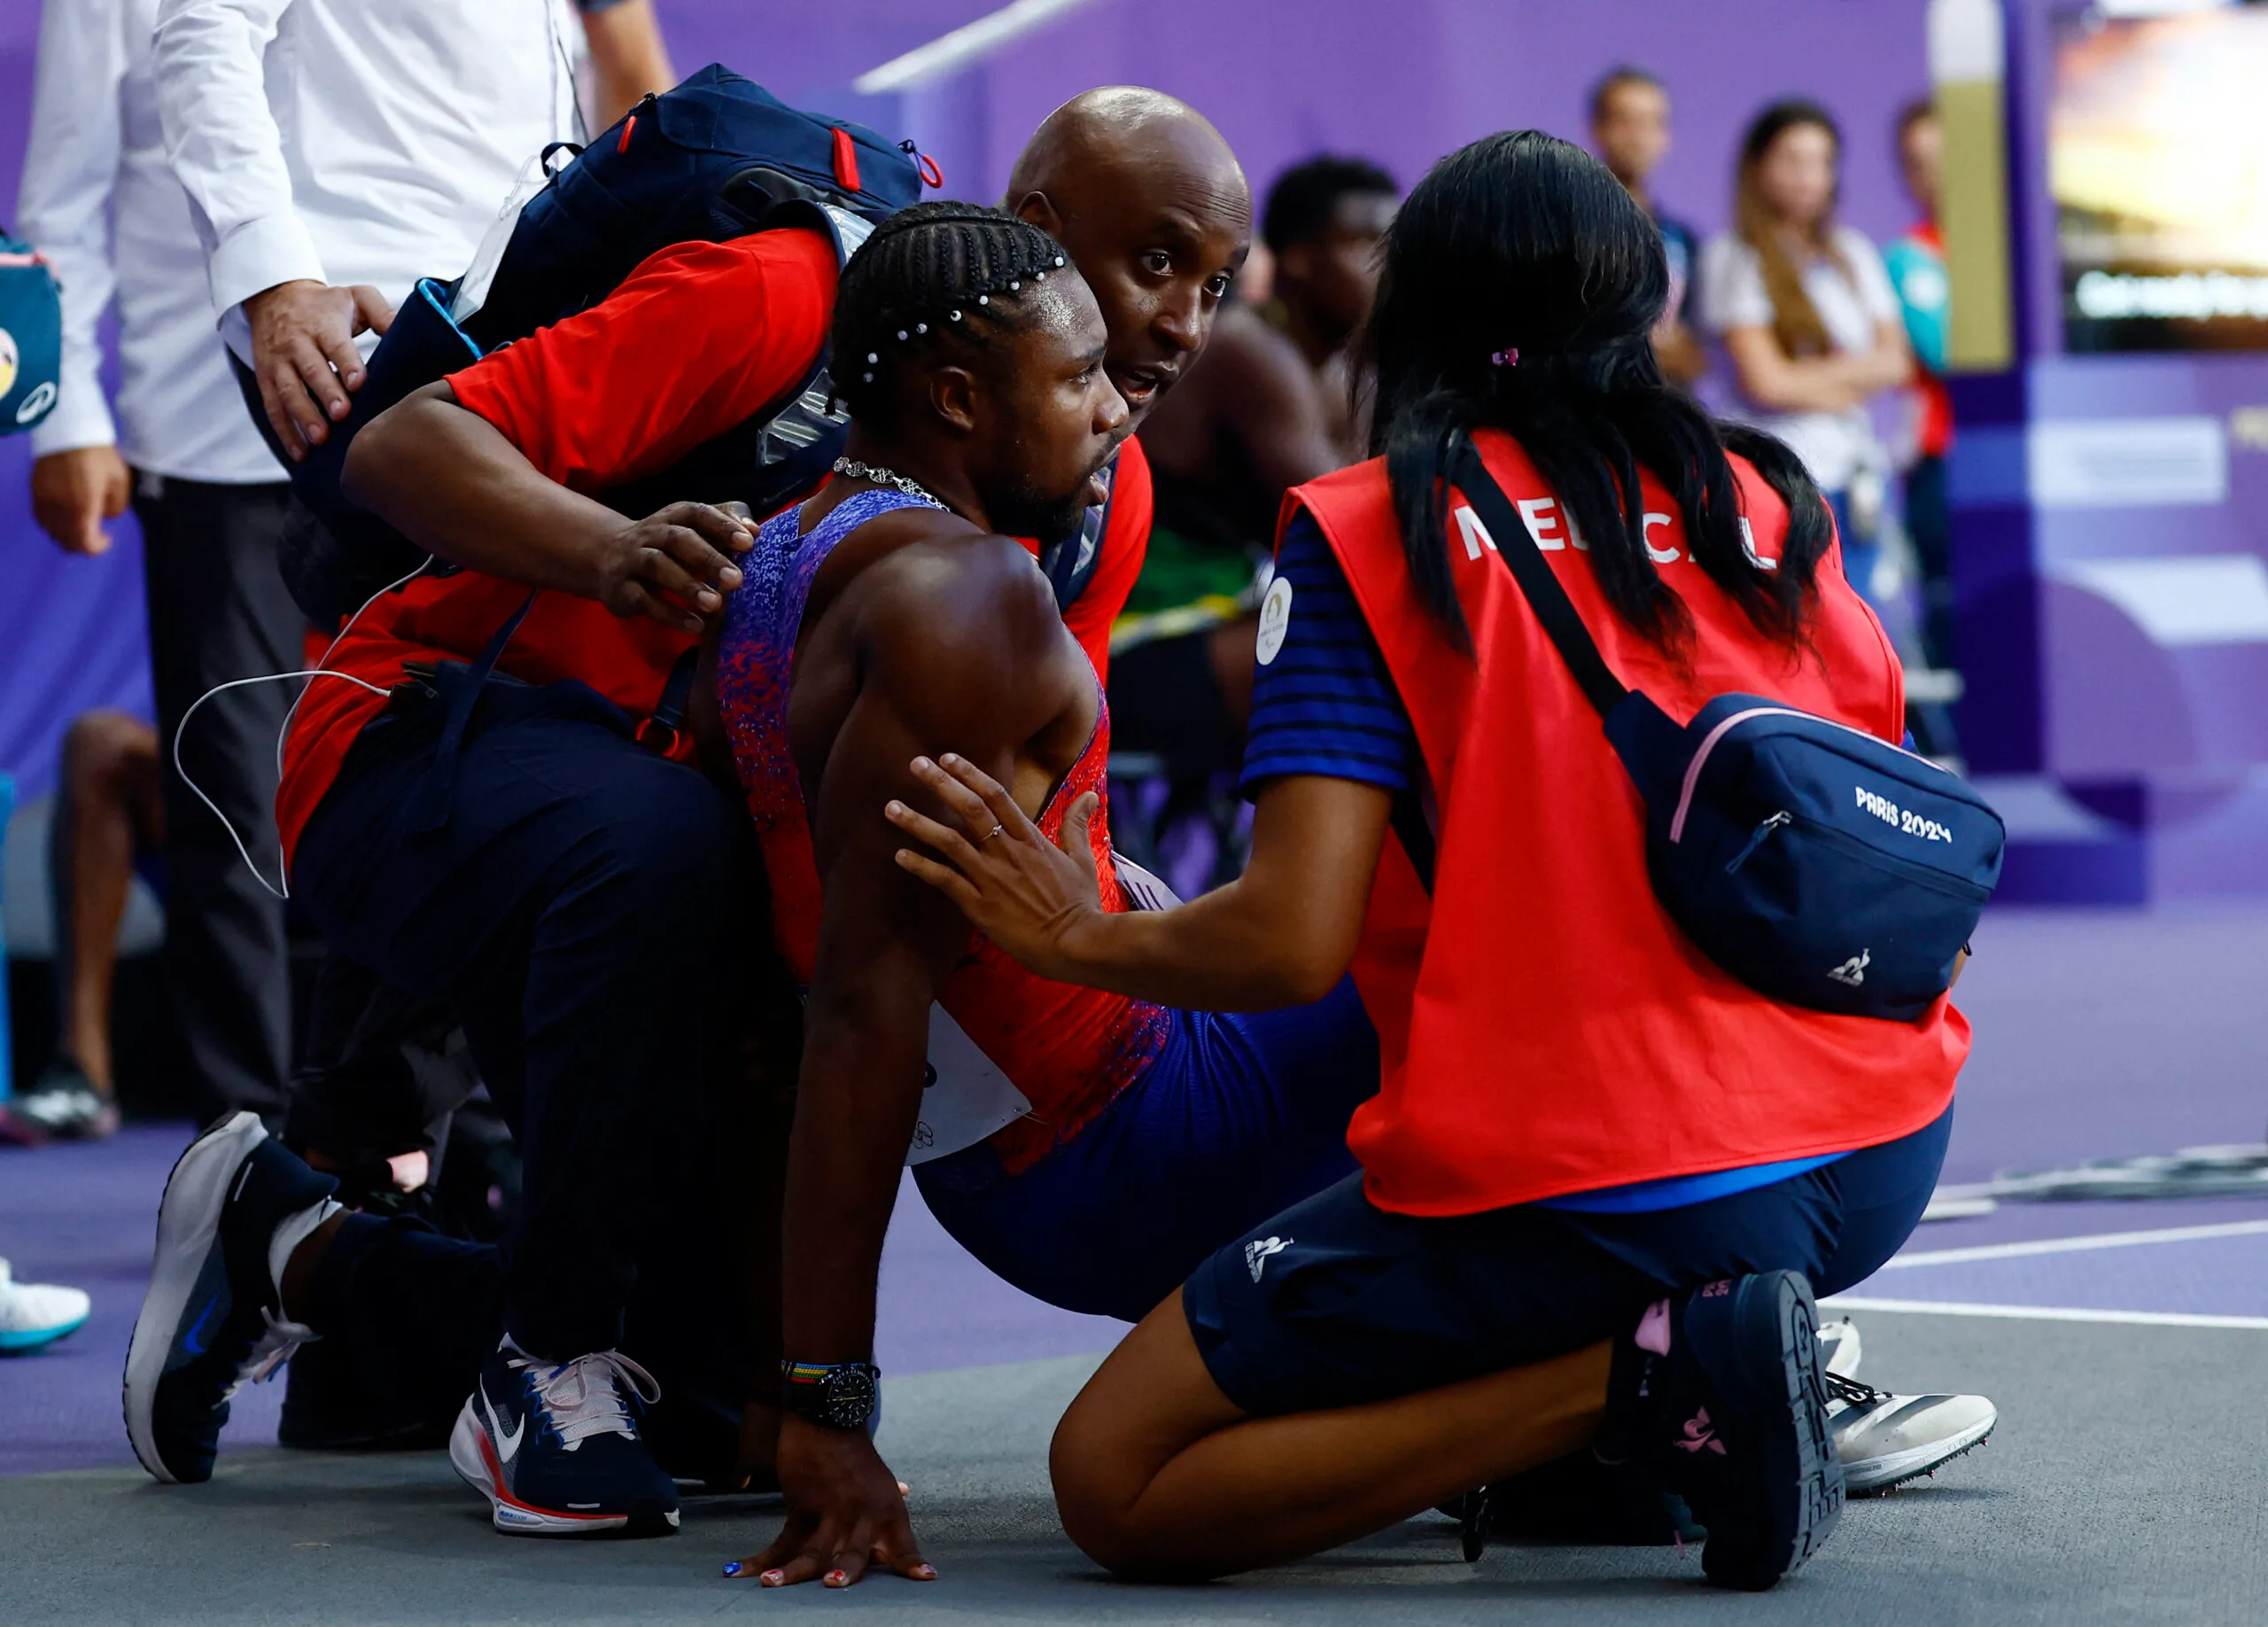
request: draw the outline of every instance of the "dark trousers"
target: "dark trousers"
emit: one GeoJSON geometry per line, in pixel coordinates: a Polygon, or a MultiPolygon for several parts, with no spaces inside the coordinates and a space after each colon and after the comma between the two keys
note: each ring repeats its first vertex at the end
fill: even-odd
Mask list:
{"type": "Polygon", "coordinates": [[[734,805],[698,774],[637,747],[620,712],[579,683],[539,689],[499,681],[485,687],[451,775],[436,775],[447,701],[409,689],[364,730],[297,846],[296,889],[333,949],[409,994],[445,1001],[460,1017],[484,1079],[519,1140],[524,1172],[523,1218],[508,1248],[505,1321],[524,1349],[557,1358],[617,1346],[633,1296],[656,1319],[701,1328],[687,1343],[745,1368],[748,1349],[742,1225],[728,1215],[724,1191],[748,1152],[741,1035],[752,997],[748,969],[768,920],[751,832],[734,805]]]}
{"type": "Polygon", "coordinates": [[[1358,1174],[1291,1208],[1214,1255],[1184,1284],[1184,1311],[1200,1354],[1224,1395],[1256,1415],[1341,1406],[1410,1393],[1552,1358],[1628,1329],[1648,1302],[1721,1278],[1783,1269],[1804,1272],[1819,1295],[1837,1293],[1871,1275],[1909,1236],[1933,1194],[1953,1121],[1951,1106],[1930,1126],[1776,1182],[1676,1208],[1626,1213],[1587,1212],[1531,1203],[1464,1216],[1421,1217],[1382,1211],[1369,1203],[1358,1174]]]}
{"type": "Polygon", "coordinates": [[[417,1151],[438,1155],[445,1148],[450,1116],[480,1088],[481,1080],[450,1004],[392,985],[339,954],[326,954],[310,995],[299,1062],[291,1079],[284,1135],[294,1150],[320,1152],[339,1167],[377,1175],[377,1166],[394,1156],[417,1151]]]}
{"type": "MultiPolygon", "coordinates": [[[[215,684],[299,668],[305,621],[277,572],[276,543],[289,489],[284,484],[220,485],[137,474],[135,507],[144,536],[147,610],[167,827],[165,969],[169,1000],[192,1063],[199,1117],[244,1108],[268,1115],[282,1110],[289,1064],[291,1014],[284,906],[248,868],[220,819],[197,798],[173,764],[175,735],[186,711],[215,684]]],[[[234,689],[200,708],[180,747],[183,767],[273,878],[278,852],[273,809],[276,790],[276,741],[296,685],[268,682],[234,689]]]]}

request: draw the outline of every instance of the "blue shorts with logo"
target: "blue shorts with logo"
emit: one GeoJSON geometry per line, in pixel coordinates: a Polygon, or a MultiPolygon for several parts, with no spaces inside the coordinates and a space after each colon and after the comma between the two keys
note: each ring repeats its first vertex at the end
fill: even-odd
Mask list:
{"type": "Polygon", "coordinates": [[[1379,1087],[1379,1042],[1350,979],[1314,1006],[1252,1015],[1176,1011],[1167,1042],[1150,1069],[1069,1140],[1021,1174],[1006,1174],[987,1143],[916,1166],[916,1181],[938,1222],[990,1270],[1033,1296],[1066,1309],[1137,1321],[1164,1299],[1212,1252],[1269,1217],[1335,1184],[1357,1168],[1344,1139],[1352,1112],[1379,1087]]]}
{"type": "Polygon", "coordinates": [[[1953,1117],[1950,1105],[1936,1122],[1901,1139],[1852,1153],[1779,1181],[1681,1207],[1604,1214],[1526,1204],[1466,1216],[1431,1218],[1384,1211],[1369,1203],[1357,1173],[1253,1227],[1198,1266],[1184,1288],[1184,1313],[1207,1368],[1229,1399],[1250,1414],[1277,1414],[1346,1405],[1407,1394],[1565,1354],[1626,1331],[1652,1300],[1721,1278],[1782,1268],[1804,1272],[1819,1295],[1838,1292],[1872,1274],[1909,1236],[1936,1187],[1953,1117]]]}

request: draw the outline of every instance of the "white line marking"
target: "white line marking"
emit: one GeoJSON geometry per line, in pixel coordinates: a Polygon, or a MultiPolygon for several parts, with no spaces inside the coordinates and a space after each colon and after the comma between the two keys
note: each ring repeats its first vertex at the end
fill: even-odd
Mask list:
{"type": "Polygon", "coordinates": [[[1818,1302],[1824,1307],[1840,1311],[1922,1313],[1963,1317],[2125,1325],[2268,1330],[2268,1317],[2141,1312],[1934,1301],[1915,1301],[1838,1294],[1818,1302]]]}
{"type": "Polygon", "coordinates": [[[1880,1270],[1961,1263],[2116,1248],[2268,1234],[2268,1219],[2079,1236],[1899,1254],[1885,1263],[1880,1270]]]}
{"type": "Polygon", "coordinates": [[[1088,0],[1016,0],[876,67],[855,79],[851,89],[863,96],[911,89],[951,74],[1062,13],[1088,4],[1088,0]]]}

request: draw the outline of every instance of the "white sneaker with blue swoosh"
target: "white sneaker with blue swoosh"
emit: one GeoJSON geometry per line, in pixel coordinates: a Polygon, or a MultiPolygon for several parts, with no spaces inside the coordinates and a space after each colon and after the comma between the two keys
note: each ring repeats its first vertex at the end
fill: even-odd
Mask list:
{"type": "Polygon", "coordinates": [[[665,1534],[679,1528],[680,1514],[674,1483],[655,1462],[638,1430],[638,1413],[660,1397],[657,1384],[641,1365],[615,1351],[593,1352],[559,1364],[532,1357],[508,1339],[485,1361],[475,1390],[461,1411],[450,1440],[450,1461],[460,1477],[490,1499],[495,1528],[509,1534],[568,1536],[665,1534]]]}

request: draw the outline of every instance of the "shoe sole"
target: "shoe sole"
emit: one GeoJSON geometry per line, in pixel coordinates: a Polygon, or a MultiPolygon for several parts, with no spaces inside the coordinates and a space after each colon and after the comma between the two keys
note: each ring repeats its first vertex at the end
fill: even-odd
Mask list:
{"type": "Polygon", "coordinates": [[[589,1514],[542,1508],[515,1497],[506,1487],[505,1477],[490,1437],[470,1397],[459,1413],[449,1439],[449,1460],[458,1477],[491,1501],[493,1523],[499,1531],[513,1535],[585,1537],[614,1534],[661,1534],[679,1529],[679,1511],[667,1510],[662,1523],[642,1522],[634,1527],[627,1514],[589,1514]]]}
{"type": "MultiPolygon", "coordinates": [[[[1798,1569],[1823,1545],[1840,1519],[1845,1499],[1845,1481],[1827,1417],[1815,1303],[1807,1281],[1798,1273],[1783,1272],[1738,1280],[1732,1320],[1744,1327],[1759,1317],[1770,1316],[1776,1334],[1776,1359],[1761,1367],[1749,1341],[1736,1340],[1728,1362],[1746,1394],[1762,1398],[1755,1414],[1767,1485],[1786,1488],[1767,1506],[1766,1564],[1744,1574],[1721,1576],[1709,1570],[1711,1581],[1749,1591],[1763,1591],[1798,1569]]],[[[1704,1548],[1705,1571],[1708,1571],[1709,1549],[1704,1548]]]]}
{"type": "Polygon", "coordinates": [[[75,1320],[55,1327],[33,1330],[0,1330],[0,1355],[28,1355],[70,1335],[85,1324],[89,1316],[82,1315],[75,1320]]]}
{"type": "Polygon", "coordinates": [[[134,1328],[122,1381],[122,1409],[130,1442],[141,1466],[163,1484],[183,1483],[164,1464],[153,1436],[155,1395],[188,1303],[214,1243],[231,1183],[248,1156],[267,1135],[257,1116],[245,1110],[213,1125],[186,1149],[169,1173],[159,1212],[151,1280],[134,1328]]]}
{"type": "Polygon", "coordinates": [[[1996,1415],[1936,1443],[1843,1466],[1846,1489],[1852,1496],[1883,1494],[1905,1483],[1925,1475],[1987,1443],[1998,1421],[1996,1415]]]}

